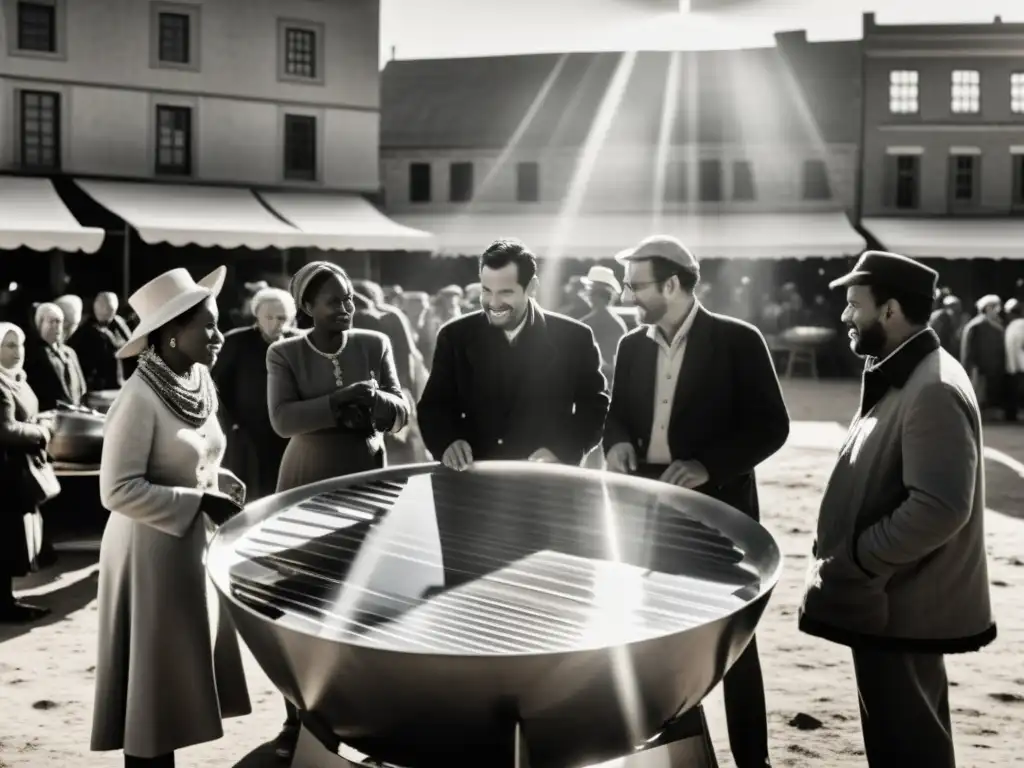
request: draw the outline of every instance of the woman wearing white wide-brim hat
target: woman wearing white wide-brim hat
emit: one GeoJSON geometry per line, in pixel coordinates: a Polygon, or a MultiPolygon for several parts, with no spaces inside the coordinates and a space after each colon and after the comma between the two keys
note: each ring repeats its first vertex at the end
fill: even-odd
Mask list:
{"type": "Polygon", "coordinates": [[[196,283],[185,269],[170,270],[146,284],[128,299],[141,321],[117,355],[122,358],[138,356],[138,367],[125,384],[108,413],[100,472],[100,491],[103,504],[111,512],[101,543],[99,583],[99,641],[91,748],[96,751],[124,749],[126,766],[174,766],[174,750],[222,737],[222,718],[251,712],[236,634],[226,611],[217,610],[216,641],[207,602],[207,582],[203,561],[209,521],[219,524],[236,512],[244,497],[244,485],[219,465],[227,442],[218,422],[216,392],[209,370],[222,343],[216,300],[225,279],[223,266],[196,283]]]}

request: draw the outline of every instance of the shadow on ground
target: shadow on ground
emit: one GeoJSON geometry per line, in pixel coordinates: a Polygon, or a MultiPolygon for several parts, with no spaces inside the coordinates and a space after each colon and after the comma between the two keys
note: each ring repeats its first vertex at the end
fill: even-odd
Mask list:
{"type": "Polygon", "coordinates": [[[49,626],[64,620],[72,614],[84,608],[96,598],[98,585],[97,573],[93,571],[79,579],[68,582],[66,586],[59,586],[44,593],[25,597],[26,602],[50,609],[51,613],[43,619],[28,624],[8,625],[0,625],[0,643],[6,642],[40,628],[49,626]]]}
{"type": "Polygon", "coordinates": [[[287,765],[287,762],[282,760],[276,756],[274,749],[273,741],[268,741],[252,751],[231,767],[234,768],[281,768],[287,765]]]}

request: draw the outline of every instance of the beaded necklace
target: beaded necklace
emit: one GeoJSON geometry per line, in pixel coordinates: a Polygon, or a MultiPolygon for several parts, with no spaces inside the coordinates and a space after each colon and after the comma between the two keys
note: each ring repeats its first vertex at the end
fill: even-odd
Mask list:
{"type": "Polygon", "coordinates": [[[349,335],[344,332],[341,344],[335,352],[331,353],[326,353],[318,349],[310,339],[308,332],[304,338],[306,342],[312,351],[331,362],[335,379],[336,386],[342,387],[344,384],[340,360],[340,356],[346,347],[349,335]]]}
{"type": "Polygon", "coordinates": [[[138,373],[177,417],[194,428],[199,428],[215,413],[217,406],[216,390],[212,378],[206,366],[194,364],[188,374],[181,376],[173,372],[151,346],[139,355],[138,373]]]}

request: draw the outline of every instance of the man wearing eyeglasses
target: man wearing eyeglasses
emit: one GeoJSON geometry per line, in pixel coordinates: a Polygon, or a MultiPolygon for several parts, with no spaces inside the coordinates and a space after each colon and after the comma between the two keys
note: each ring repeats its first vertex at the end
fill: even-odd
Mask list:
{"type": "MultiPolygon", "coordinates": [[[[789,418],[768,348],[760,332],[748,323],[706,311],[694,294],[701,276],[697,259],[674,237],[654,236],[615,256],[625,267],[624,287],[639,309],[640,326],[623,337],[618,345],[610,409],[602,439],[610,471],[642,475],[704,493],[760,519],[754,468],[779,450],[789,436],[789,418]]],[[[753,640],[724,678],[725,705],[731,748],[737,768],[764,768],[769,765],[765,694],[756,644],[753,640]]]]}

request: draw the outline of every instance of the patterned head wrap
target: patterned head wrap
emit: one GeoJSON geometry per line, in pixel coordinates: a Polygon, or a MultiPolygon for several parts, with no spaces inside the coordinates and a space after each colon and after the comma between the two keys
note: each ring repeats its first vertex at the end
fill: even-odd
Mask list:
{"type": "Polygon", "coordinates": [[[319,276],[325,273],[333,273],[348,283],[349,279],[347,274],[339,265],[326,261],[315,261],[307,264],[298,270],[291,279],[289,286],[289,291],[298,309],[303,309],[303,297],[312,281],[319,276]]]}

